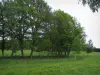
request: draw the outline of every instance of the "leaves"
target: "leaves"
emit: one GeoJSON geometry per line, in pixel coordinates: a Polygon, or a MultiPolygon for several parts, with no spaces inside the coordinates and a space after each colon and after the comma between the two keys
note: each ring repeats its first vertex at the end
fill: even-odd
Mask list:
{"type": "Polygon", "coordinates": [[[16,48],[21,50],[23,56],[23,49],[31,49],[31,54],[32,56],[33,50],[37,51],[49,51],[56,52],[56,54],[61,55],[60,51],[61,52],[68,52],[68,54],[71,50],[71,49],[77,52],[78,51],[82,50],[83,47],[82,47],[85,43],[85,37],[86,37],[83,29],[78,21],[70,15],[61,10],[58,10],[52,11],[50,6],[43,0],[6,0],[8,1],[0,2],[0,19],[2,19],[0,22],[0,30],[1,28],[4,33],[0,33],[0,37],[5,39],[6,38],[8,43],[6,44],[11,44],[11,48],[9,49],[14,49],[16,48]],[[19,47],[14,47],[17,45],[19,47]],[[3,29],[2,27],[3,24],[3,29]],[[4,37],[1,36],[3,35],[4,37]],[[9,41],[10,39],[10,43],[9,41]]]}
{"type": "Polygon", "coordinates": [[[100,9],[100,0],[79,0],[84,4],[82,5],[88,4],[90,8],[93,12],[97,12],[96,11],[98,12],[99,7],[100,9]]]}

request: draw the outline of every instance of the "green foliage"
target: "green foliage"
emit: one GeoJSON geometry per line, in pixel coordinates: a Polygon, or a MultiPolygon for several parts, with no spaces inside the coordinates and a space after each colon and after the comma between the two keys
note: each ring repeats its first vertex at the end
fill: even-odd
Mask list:
{"type": "Polygon", "coordinates": [[[52,11],[50,6],[43,0],[5,0],[0,2],[0,19],[3,21],[0,21],[0,29],[1,29],[0,33],[0,37],[2,40],[2,45],[0,48],[2,47],[2,53],[4,56],[4,49],[7,47],[12,50],[12,57],[15,51],[16,53],[16,50],[20,50],[23,57],[24,55],[24,49],[26,49],[31,50],[30,56],[32,56],[35,50],[36,51],[46,51],[50,52],[55,53],[59,56],[59,55],[63,55],[63,52],[67,53],[67,55],[68,57],[72,49],[73,50],[77,52],[78,52],[85,49],[84,48],[86,43],[85,42],[85,37],[86,37],[83,29],[78,21],[70,15],[61,10],[58,10],[52,11]],[[79,42],[79,46],[78,44],[79,42]]]}
{"type": "Polygon", "coordinates": [[[76,51],[74,52],[78,53],[82,50],[82,46],[80,45],[82,45],[80,40],[79,37],[75,37],[74,41],[73,39],[72,48],[71,46],[72,51],[76,51]]]}
{"type": "Polygon", "coordinates": [[[93,52],[94,48],[93,45],[92,40],[89,40],[87,46],[88,46],[87,49],[87,53],[89,53],[93,52]]]}
{"type": "Polygon", "coordinates": [[[100,0],[79,0],[84,4],[82,5],[88,4],[89,6],[92,10],[94,12],[98,11],[98,10],[100,7],[100,0]]]}

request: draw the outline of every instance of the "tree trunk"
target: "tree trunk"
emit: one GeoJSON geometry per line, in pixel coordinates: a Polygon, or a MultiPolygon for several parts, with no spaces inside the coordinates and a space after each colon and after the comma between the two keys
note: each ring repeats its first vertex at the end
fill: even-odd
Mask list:
{"type": "Polygon", "coordinates": [[[60,52],[60,56],[62,56],[62,52],[60,52]]]}
{"type": "Polygon", "coordinates": [[[51,48],[52,48],[51,52],[52,50],[52,55],[53,57],[54,48],[53,43],[51,48]]]}
{"type": "Polygon", "coordinates": [[[56,50],[56,55],[54,56],[57,56],[57,52],[56,50]]]}
{"type": "Polygon", "coordinates": [[[65,52],[65,56],[67,56],[66,50],[65,52]]]}
{"type": "Polygon", "coordinates": [[[39,56],[41,59],[41,53],[40,55],[41,51],[39,51],[39,56]]]}
{"type": "Polygon", "coordinates": [[[31,49],[30,57],[32,57],[34,51],[35,50],[31,49]]]}
{"type": "Polygon", "coordinates": [[[21,50],[21,56],[23,57],[24,56],[23,47],[21,50]]]}
{"type": "Polygon", "coordinates": [[[11,58],[14,54],[14,48],[12,48],[11,58]]]}
{"type": "Polygon", "coordinates": [[[68,47],[67,56],[68,58],[70,54],[70,49],[68,47]]]}
{"type": "Polygon", "coordinates": [[[2,50],[2,58],[4,55],[4,50],[2,50]]]}
{"type": "Polygon", "coordinates": [[[67,55],[68,58],[70,54],[70,53],[68,50],[67,55]]]}
{"type": "Polygon", "coordinates": [[[60,56],[62,56],[62,52],[60,52],[60,56]]]}
{"type": "Polygon", "coordinates": [[[5,25],[3,13],[2,9],[1,11],[1,20],[3,24],[2,25],[2,50],[1,48],[2,52],[2,56],[4,56],[5,43],[5,38],[4,40],[5,36],[5,26],[4,28],[5,25]]]}
{"type": "Polygon", "coordinates": [[[4,55],[5,43],[4,37],[3,36],[2,45],[2,56],[4,56],[4,55]]]}
{"type": "Polygon", "coordinates": [[[60,54],[59,50],[58,53],[58,59],[60,55],[60,54]]]}
{"type": "Polygon", "coordinates": [[[48,52],[47,56],[49,57],[50,50],[48,48],[48,52]]]}
{"type": "Polygon", "coordinates": [[[22,58],[24,56],[23,47],[23,40],[21,40],[23,39],[19,40],[19,42],[21,53],[22,58]]]}

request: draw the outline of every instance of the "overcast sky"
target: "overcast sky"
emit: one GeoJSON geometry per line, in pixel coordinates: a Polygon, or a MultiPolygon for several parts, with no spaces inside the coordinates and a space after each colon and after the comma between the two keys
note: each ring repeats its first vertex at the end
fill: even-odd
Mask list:
{"type": "Polygon", "coordinates": [[[60,9],[64,11],[77,18],[77,19],[81,24],[84,28],[87,35],[87,40],[92,39],[94,46],[100,48],[100,29],[99,31],[100,27],[100,9],[98,13],[93,13],[88,6],[85,6],[85,7],[81,4],[82,3],[78,4],[78,0],[46,0],[49,5],[54,9],[52,10],[60,9]]]}

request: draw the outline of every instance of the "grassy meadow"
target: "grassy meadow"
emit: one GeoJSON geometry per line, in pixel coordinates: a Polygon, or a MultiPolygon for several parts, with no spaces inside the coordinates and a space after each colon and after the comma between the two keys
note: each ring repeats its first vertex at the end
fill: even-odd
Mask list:
{"type": "Polygon", "coordinates": [[[71,55],[69,58],[65,58],[53,59],[0,59],[0,75],[100,75],[100,53],[92,53],[88,54],[84,53],[80,53],[82,54],[77,55],[76,60],[75,57],[71,55]]]}
{"type": "MultiPolygon", "coordinates": [[[[33,56],[47,56],[48,54],[48,52],[35,52],[34,51],[33,56]]],[[[11,56],[12,51],[10,50],[5,50],[5,52],[4,56],[11,56]]],[[[29,56],[31,52],[30,50],[24,50],[24,56],[29,56]]],[[[21,52],[20,51],[16,51],[14,54],[14,56],[21,56],[21,52]]],[[[0,56],[2,56],[2,53],[0,49],[0,56]]],[[[50,53],[50,55],[51,55],[51,54],[50,53]]]]}

